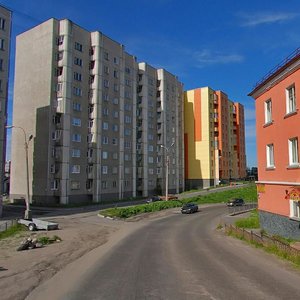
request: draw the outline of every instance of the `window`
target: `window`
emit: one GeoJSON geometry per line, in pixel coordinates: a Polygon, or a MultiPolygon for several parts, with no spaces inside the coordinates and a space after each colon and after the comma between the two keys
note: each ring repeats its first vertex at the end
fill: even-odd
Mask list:
{"type": "Polygon", "coordinates": [[[105,74],[109,74],[109,67],[108,66],[104,66],[104,72],[105,74]]]}
{"type": "Polygon", "coordinates": [[[118,57],[114,57],[114,62],[115,64],[119,64],[119,58],[118,57]]]}
{"type": "Polygon", "coordinates": [[[102,159],[108,159],[108,152],[106,151],[102,151],[102,159]]]}
{"type": "Polygon", "coordinates": [[[72,149],[72,157],[80,157],[80,149],[72,149]]]}
{"type": "Polygon", "coordinates": [[[113,116],[114,118],[118,118],[119,116],[119,112],[117,111],[113,111],[113,116]]]}
{"type": "Polygon", "coordinates": [[[61,35],[57,37],[57,45],[62,45],[64,40],[64,36],[62,35],[61,35]]]}
{"type": "Polygon", "coordinates": [[[131,129],[125,128],[124,133],[126,136],[130,136],[131,134],[131,129]]]}
{"type": "Polygon", "coordinates": [[[108,130],[108,122],[103,122],[102,125],[103,130],[108,130]]]}
{"type": "Polygon", "coordinates": [[[125,91],[125,98],[130,99],[131,97],[131,93],[129,91],[125,91]]]}
{"type": "Polygon", "coordinates": [[[74,60],[74,64],[80,66],[82,66],[82,59],[81,59],[77,57],[75,57],[74,60]]]}
{"type": "Polygon", "coordinates": [[[125,123],[130,124],[132,122],[132,118],[129,116],[125,116],[125,123]]]}
{"type": "Polygon", "coordinates": [[[273,144],[269,144],[269,146],[268,144],[266,148],[267,162],[267,167],[270,168],[274,168],[274,146],[273,144]]]}
{"type": "Polygon", "coordinates": [[[107,136],[103,136],[102,139],[102,144],[108,144],[108,137],[107,136]]]}
{"type": "Polygon", "coordinates": [[[117,181],[113,181],[112,184],[113,188],[116,188],[117,186],[117,181]]]}
{"type": "Polygon", "coordinates": [[[118,71],[116,70],[114,70],[114,74],[113,72],[114,78],[118,78],[119,76],[118,71]]]}
{"type": "Polygon", "coordinates": [[[265,124],[271,123],[272,121],[272,102],[270,98],[269,100],[265,101],[264,105],[265,111],[265,124]]]}
{"type": "Polygon", "coordinates": [[[112,126],[112,130],[115,132],[118,132],[118,125],[117,124],[113,124],[112,126]]]}
{"type": "Polygon", "coordinates": [[[52,132],[52,140],[59,140],[61,136],[61,130],[54,130],[56,131],[52,132]]]}
{"type": "Polygon", "coordinates": [[[104,52],[104,58],[105,60],[109,60],[109,53],[108,52],[104,52]]]}
{"type": "Polygon", "coordinates": [[[154,174],[154,170],[151,168],[149,168],[149,174],[152,175],[154,174]]]}
{"type": "Polygon", "coordinates": [[[80,165],[72,165],[71,168],[71,173],[75,174],[79,174],[80,172],[80,165]]]}
{"type": "Polygon", "coordinates": [[[1,18],[0,19],[0,28],[1,30],[5,30],[5,19],[1,18]]]}
{"type": "Polygon", "coordinates": [[[50,187],[51,185],[51,190],[58,190],[59,188],[59,180],[57,179],[52,180],[54,181],[51,181],[50,187]]]}
{"type": "Polygon", "coordinates": [[[153,161],[154,161],[152,156],[149,156],[148,159],[148,163],[153,163],[153,161]]]}
{"type": "Polygon", "coordinates": [[[71,190],[79,190],[80,188],[80,182],[78,181],[71,181],[71,190]]]}
{"type": "Polygon", "coordinates": [[[127,161],[131,161],[131,158],[130,154],[124,154],[124,160],[127,161]]]}
{"type": "Polygon", "coordinates": [[[73,87],[73,94],[76,96],[82,96],[82,92],[81,88],[75,87],[73,87]]]}
{"type": "Polygon", "coordinates": [[[79,126],[80,128],[81,124],[81,119],[77,118],[73,118],[72,121],[72,125],[75,126],[79,126]]]}
{"type": "Polygon", "coordinates": [[[300,219],[300,202],[298,201],[290,200],[290,217],[292,218],[296,218],[300,219]]]}
{"type": "Polygon", "coordinates": [[[107,93],[103,93],[102,97],[103,95],[103,101],[104,101],[108,102],[109,100],[109,95],[107,93]]]}
{"type": "Polygon", "coordinates": [[[78,81],[82,81],[82,75],[80,73],[74,72],[74,77],[73,75],[74,80],[78,81]]]}
{"type": "Polygon", "coordinates": [[[125,71],[128,75],[129,73],[130,75],[131,71],[130,67],[125,67],[125,71]]]}
{"type": "Polygon", "coordinates": [[[4,49],[5,45],[4,47],[5,43],[4,39],[0,38],[0,50],[4,50],[4,49]]]}
{"type": "Polygon", "coordinates": [[[0,71],[3,71],[3,59],[0,59],[0,71]]]}
{"type": "Polygon", "coordinates": [[[102,166],[102,174],[108,174],[108,166],[102,166]]]}
{"type": "Polygon", "coordinates": [[[75,142],[81,142],[81,135],[79,134],[73,134],[72,137],[72,141],[75,142]]]}
{"type": "Polygon", "coordinates": [[[129,87],[131,86],[131,82],[130,79],[125,79],[125,85],[129,87]]]}
{"type": "Polygon", "coordinates": [[[118,139],[116,138],[112,138],[112,144],[114,145],[118,145],[118,139]]]}
{"type": "Polygon", "coordinates": [[[73,110],[77,111],[81,111],[82,109],[81,108],[81,104],[79,103],[73,102],[73,110]]]}
{"type": "Polygon", "coordinates": [[[59,51],[56,55],[56,60],[59,61],[63,59],[63,51],[59,51]]]}
{"type": "Polygon", "coordinates": [[[101,184],[102,189],[107,189],[108,188],[108,184],[107,181],[102,181],[101,184]]]}
{"type": "Polygon", "coordinates": [[[109,81],[105,79],[104,79],[103,83],[104,87],[108,88],[109,86],[109,81]]]}
{"type": "Polygon", "coordinates": [[[119,85],[118,84],[114,84],[114,91],[117,91],[115,92],[119,91],[119,85]]]}
{"type": "Polygon", "coordinates": [[[148,150],[149,152],[153,152],[154,150],[154,149],[153,145],[148,145],[148,150]]]}
{"type": "Polygon", "coordinates": [[[291,166],[295,165],[299,165],[298,147],[298,138],[291,138],[293,139],[289,139],[288,143],[289,151],[289,165],[291,166]]]}
{"type": "Polygon", "coordinates": [[[81,52],[82,52],[83,48],[82,44],[81,44],[77,42],[75,42],[75,49],[81,52]]]}
{"type": "Polygon", "coordinates": [[[296,111],[296,102],[295,89],[295,85],[293,85],[286,89],[286,112],[287,114],[292,113],[296,111]]]}
{"type": "Polygon", "coordinates": [[[109,112],[108,108],[103,108],[103,114],[104,116],[108,116],[109,112]]]}
{"type": "Polygon", "coordinates": [[[131,111],[132,107],[131,104],[127,103],[125,103],[124,108],[126,111],[131,111]]]}
{"type": "Polygon", "coordinates": [[[124,142],[124,146],[126,149],[130,149],[131,147],[131,142],[130,141],[126,141],[124,142]]]}
{"type": "Polygon", "coordinates": [[[118,158],[118,153],[116,152],[114,152],[112,156],[114,160],[117,160],[118,158]]]}

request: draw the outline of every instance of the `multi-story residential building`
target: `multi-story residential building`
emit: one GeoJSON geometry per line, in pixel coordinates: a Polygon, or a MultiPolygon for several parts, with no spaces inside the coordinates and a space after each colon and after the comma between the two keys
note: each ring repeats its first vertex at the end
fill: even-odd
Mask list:
{"type": "MultiPolygon", "coordinates": [[[[9,68],[10,43],[11,31],[11,11],[4,7],[0,5],[0,170],[1,178],[4,179],[4,172],[6,149],[6,127],[7,110],[8,90],[9,68]]],[[[1,180],[0,187],[0,218],[2,214],[2,201],[3,187],[3,183],[1,180]]]]}
{"type": "Polygon", "coordinates": [[[145,63],[139,63],[138,83],[137,126],[137,156],[138,186],[137,184],[138,195],[145,196],[156,193],[161,194],[166,184],[166,162],[169,166],[169,188],[171,192],[178,193],[184,189],[184,149],[182,141],[183,137],[183,87],[176,77],[163,69],[156,69],[145,63]]]}
{"type": "Polygon", "coordinates": [[[300,50],[298,49],[263,78],[255,87],[249,95],[255,99],[256,111],[257,148],[258,164],[258,175],[257,188],[259,197],[258,205],[261,227],[269,233],[292,238],[300,239],[300,176],[299,141],[300,136],[299,131],[300,120],[299,109],[299,102],[297,99],[297,94],[300,89],[300,50]]]}
{"type": "Polygon", "coordinates": [[[245,132],[244,129],[244,110],[241,104],[230,101],[225,93],[219,91],[215,91],[208,87],[185,91],[185,177],[187,187],[191,188],[208,187],[218,185],[221,179],[229,180],[242,178],[246,178],[245,132]]]}
{"type": "MultiPolygon", "coordinates": [[[[160,135],[167,141],[168,124],[182,124],[182,105],[175,102],[180,101],[181,85],[174,76],[163,70],[158,70],[149,67],[149,75],[143,77],[145,64],[138,65],[135,57],[125,52],[124,46],[112,40],[100,32],[89,32],[68,20],[50,19],[17,37],[14,106],[13,125],[22,127],[27,133],[34,136],[33,142],[29,144],[30,195],[33,201],[65,203],[91,201],[97,202],[106,200],[148,195],[153,193],[158,185],[157,176],[158,169],[156,163],[161,157],[157,155],[156,142],[160,135]],[[163,115],[168,117],[160,123],[157,114],[159,99],[166,105],[170,105],[170,109],[163,115]],[[170,97],[169,103],[162,97],[158,97],[158,91],[170,97]],[[158,124],[163,124],[163,134],[159,134],[158,124]],[[163,88],[157,87],[157,80],[161,80],[163,88]],[[163,86],[170,84],[170,92],[163,86]],[[137,94],[139,103],[137,108],[137,94]]],[[[25,186],[25,167],[22,159],[22,144],[24,140],[16,127],[12,134],[11,196],[16,199],[24,196],[25,186]]],[[[178,190],[184,183],[178,179],[183,172],[178,169],[182,164],[183,149],[178,143],[178,157],[173,156],[178,166],[170,183],[170,189],[178,190]]],[[[175,137],[180,135],[177,128],[174,132],[175,137]]],[[[162,111],[168,109],[163,106],[162,111]]]]}

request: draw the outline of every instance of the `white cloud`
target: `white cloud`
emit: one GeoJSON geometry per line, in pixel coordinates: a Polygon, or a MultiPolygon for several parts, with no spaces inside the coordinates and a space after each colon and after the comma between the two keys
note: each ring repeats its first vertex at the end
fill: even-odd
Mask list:
{"type": "Polygon", "coordinates": [[[206,49],[203,50],[194,52],[193,55],[197,64],[198,67],[202,67],[206,65],[218,64],[222,64],[237,63],[242,62],[245,58],[241,55],[233,53],[234,54],[228,54],[224,53],[216,52],[206,49]]]}
{"type": "Polygon", "coordinates": [[[248,14],[239,14],[239,15],[243,20],[241,25],[247,27],[252,27],[264,24],[280,23],[291,20],[299,16],[299,14],[297,13],[282,13],[262,12],[258,12],[260,13],[248,14]]]}

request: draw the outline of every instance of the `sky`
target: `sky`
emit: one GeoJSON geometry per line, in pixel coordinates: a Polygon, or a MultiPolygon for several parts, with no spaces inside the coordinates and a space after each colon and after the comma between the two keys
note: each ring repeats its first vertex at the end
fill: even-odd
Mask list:
{"type": "Polygon", "coordinates": [[[59,19],[69,19],[87,30],[101,32],[124,45],[127,52],[136,56],[139,62],[144,61],[155,67],[164,68],[178,77],[180,81],[184,83],[185,90],[208,86],[215,90],[221,90],[227,94],[230,100],[242,103],[245,108],[246,144],[247,166],[252,167],[257,165],[256,150],[255,117],[255,102],[251,97],[247,96],[257,82],[266,74],[300,46],[300,1],[290,0],[288,6],[285,1],[273,0],[253,0],[249,1],[219,0],[106,0],[0,0],[1,4],[13,10],[11,68],[9,90],[9,111],[8,124],[11,124],[13,93],[14,60],[16,35],[25,31],[52,17],[59,19]]]}

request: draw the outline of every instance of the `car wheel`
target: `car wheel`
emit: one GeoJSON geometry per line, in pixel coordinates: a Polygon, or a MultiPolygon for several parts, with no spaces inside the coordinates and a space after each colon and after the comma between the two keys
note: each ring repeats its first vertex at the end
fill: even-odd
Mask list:
{"type": "Polygon", "coordinates": [[[28,227],[29,231],[35,231],[36,229],[36,225],[34,223],[30,223],[28,227]]]}

